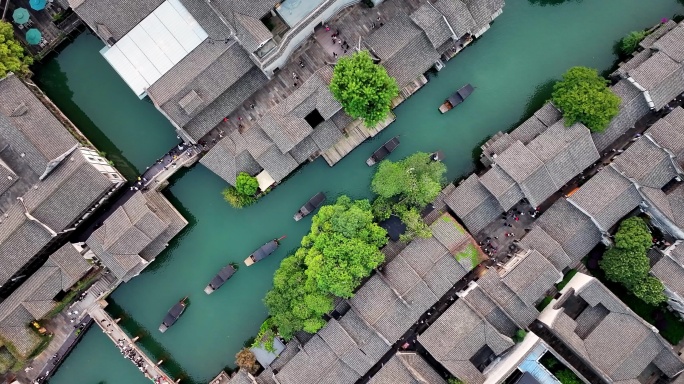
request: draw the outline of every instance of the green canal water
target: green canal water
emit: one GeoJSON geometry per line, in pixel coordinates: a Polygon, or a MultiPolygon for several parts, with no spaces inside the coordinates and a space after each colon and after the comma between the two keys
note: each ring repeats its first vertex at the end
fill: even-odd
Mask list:
{"type": "MultiPolygon", "coordinates": [[[[490,30],[478,41],[449,63],[425,87],[396,110],[397,121],[370,143],[365,143],[332,169],[321,158],[300,170],[253,207],[236,211],[222,201],[220,192],[226,183],[200,165],[177,176],[166,194],[191,223],[156,262],[142,274],[113,293],[114,312],[126,318],[125,327],[135,334],[143,334],[142,344],[158,358],[164,357],[173,371],[182,372],[187,382],[206,382],[223,367],[234,365],[234,354],[255,334],[267,314],[261,300],[271,285],[272,275],[284,256],[293,250],[310,225],[310,218],[296,223],[292,219],[293,212],[313,194],[322,190],[331,198],[344,193],[356,198],[370,198],[368,187],[372,170],[363,163],[373,150],[389,138],[400,133],[402,145],[390,157],[395,160],[417,151],[444,150],[450,180],[472,171],[474,149],[496,131],[509,129],[541,105],[549,96],[551,83],[571,66],[584,65],[607,71],[614,63],[613,45],[629,31],[653,25],[665,17],[684,12],[683,4],[674,0],[586,0],[579,2],[510,0],[490,30]],[[228,262],[239,262],[267,240],[287,234],[282,247],[269,258],[249,268],[244,267],[220,290],[208,297],[202,290],[215,273],[228,262]],[[471,83],[478,88],[466,103],[444,116],[436,110],[446,96],[466,83],[471,83]],[[176,325],[163,335],[156,331],[160,320],[176,300],[189,294],[191,305],[176,325]]],[[[103,44],[92,35],[82,34],[55,58],[37,70],[36,81],[93,142],[130,175],[145,168],[178,141],[169,123],[148,102],[138,100],[98,53],[103,44]]],[[[89,383],[134,384],[147,382],[107,339],[95,326],[52,379],[53,384],[89,383]]]]}

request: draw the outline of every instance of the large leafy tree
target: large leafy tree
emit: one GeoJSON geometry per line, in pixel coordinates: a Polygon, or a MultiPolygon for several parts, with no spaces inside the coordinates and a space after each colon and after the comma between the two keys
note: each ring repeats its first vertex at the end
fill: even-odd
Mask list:
{"type": "Polygon", "coordinates": [[[600,264],[606,275],[609,280],[622,284],[629,288],[633,287],[637,283],[644,279],[648,274],[650,268],[649,261],[645,254],[637,249],[625,249],[614,247],[607,250],[604,254],[600,264]]]}
{"type": "Polygon", "coordinates": [[[396,81],[388,75],[384,67],[374,63],[368,51],[361,51],[349,56],[341,57],[335,66],[330,88],[332,94],[342,105],[346,113],[355,118],[362,118],[367,127],[373,127],[388,116],[390,112],[392,100],[400,93],[396,81]]]}
{"type": "Polygon", "coordinates": [[[308,275],[315,281],[320,289],[340,297],[350,298],[354,290],[367,275],[384,260],[383,254],[378,249],[386,243],[386,231],[374,223],[370,203],[366,200],[351,201],[347,196],[341,196],[335,204],[322,207],[318,213],[313,217],[311,232],[303,238],[301,251],[304,255],[308,275]]]}
{"type": "Polygon", "coordinates": [[[629,55],[637,49],[639,44],[648,34],[646,31],[643,30],[639,31],[633,31],[626,35],[620,42],[620,49],[623,55],[629,55]]]}
{"type": "Polygon", "coordinates": [[[257,191],[259,186],[258,182],[256,178],[244,172],[237,174],[235,187],[238,192],[243,195],[250,196],[254,196],[257,191]]]}
{"type": "Polygon", "coordinates": [[[14,37],[14,32],[11,24],[0,20],[0,78],[5,77],[9,71],[21,74],[28,72],[28,66],[33,62],[32,57],[25,55],[23,47],[19,43],[14,37]]]}
{"type": "Polygon", "coordinates": [[[421,208],[434,200],[442,189],[446,167],[442,162],[432,161],[429,153],[418,152],[398,162],[392,162],[388,160],[381,162],[371,182],[371,190],[384,199],[396,199],[410,206],[421,208]]]}
{"type": "Polygon", "coordinates": [[[639,298],[648,304],[654,305],[658,305],[668,300],[664,293],[664,287],[661,281],[652,276],[647,276],[632,287],[632,293],[639,298]]]}
{"type": "Polygon", "coordinates": [[[269,311],[273,323],[282,337],[288,340],[292,338],[295,332],[302,330],[313,333],[325,325],[322,316],[333,309],[333,297],[328,293],[321,291],[313,280],[308,279],[302,253],[298,252],[284,259],[280,267],[274,274],[274,285],[272,290],[268,292],[264,300],[265,304],[269,311]]]}
{"type": "Polygon", "coordinates": [[[607,87],[608,82],[598,74],[596,70],[585,67],[573,67],[564,74],[562,80],[554,84],[552,96],[553,103],[562,111],[565,120],[565,124],[569,126],[577,122],[583,123],[593,132],[601,132],[606,129],[613,117],[617,115],[620,98],[607,87]]]}
{"type": "Polygon", "coordinates": [[[632,217],[622,221],[615,235],[615,245],[620,248],[627,249],[636,249],[643,250],[644,254],[652,245],[652,235],[648,227],[643,219],[639,217],[632,217]]]}
{"type": "Polygon", "coordinates": [[[315,332],[326,324],[322,317],[333,309],[333,295],[347,298],[351,297],[363,278],[369,275],[384,259],[383,255],[379,250],[386,242],[386,231],[373,222],[370,204],[367,200],[354,201],[343,195],[335,204],[322,207],[312,220],[311,231],[303,239],[300,248],[291,256],[285,258],[274,275],[274,287],[263,299],[271,316],[272,323],[283,338],[290,339],[299,329],[311,333],[315,332]]]}

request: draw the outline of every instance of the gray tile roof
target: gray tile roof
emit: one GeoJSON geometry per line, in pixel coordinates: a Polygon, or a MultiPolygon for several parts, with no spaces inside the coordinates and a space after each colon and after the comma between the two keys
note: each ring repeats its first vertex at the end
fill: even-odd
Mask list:
{"type": "Polygon", "coordinates": [[[347,366],[347,371],[341,370],[338,364],[339,360],[329,345],[316,333],[306,344],[301,351],[296,354],[275,376],[280,384],[310,384],[331,382],[324,379],[329,373],[334,372],[340,375],[337,379],[341,383],[354,383],[360,376],[356,375],[352,369],[347,366]]]}
{"type": "MultiPolygon", "coordinates": [[[[336,319],[332,319],[318,332],[318,336],[322,338],[340,360],[355,372],[359,377],[365,374],[378,360],[373,356],[367,356],[363,348],[365,340],[355,340],[348,330],[340,323],[336,319]]],[[[376,334],[372,342],[385,344],[381,340],[376,334]]],[[[361,322],[354,325],[366,325],[361,322]]],[[[384,345],[387,351],[390,346],[384,345]]],[[[371,330],[366,327],[369,332],[371,330]]]]}
{"type": "Polygon", "coordinates": [[[556,185],[552,177],[542,161],[520,141],[516,141],[495,159],[495,163],[501,167],[507,174],[519,184],[521,190],[525,196],[533,206],[539,206],[557,190],[560,186],[556,185]]]}
{"type": "Polygon", "coordinates": [[[411,19],[424,31],[435,49],[437,48],[449,40],[452,36],[452,32],[444,16],[430,3],[425,3],[410,15],[411,19]]]}
{"type": "Polygon", "coordinates": [[[153,239],[151,243],[140,252],[140,256],[149,261],[152,260],[162,252],[167,247],[168,243],[186,227],[188,222],[161,193],[155,192],[149,192],[144,194],[150,209],[163,221],[168,224],[165,230],[159,235],[153,239]]]}
{"type": "Polygon", "coordinates": [[[224,137],[207,153],[200,159],[200,163],[218,175],[231,185],[235,185],[237,175],[243,171],[251,175],[258,173],[260,167],[246,149],[236,154],[237,149],[236,145],[230,137],[224,137]]]}
{"type": "Polygon", "coordinates": [[[573,205],[561,197],[539,217],[536,223],[555,240],[560,244],[563,249],[571,259],[571,267],[575,266],[589,251],[601,241],[601,233],[588,216],[583,213],[573,205]]]}
{"type": "Polygon", "coordinates": [[[380,59],[380,64],[384,66],[391,77],[395,78],[400,88],[405,86],[425,72],[437,62],[439,55],[424,32],[404,13],[398,13],[384,25],[368,36],[365,42],[380,59]]]}
{"type": "Polygon", "coordinates": [[[268,82],[268,78],[257,67],[253,67],[236,81],[222,93],[210,104],[204,108],[191,120],[182,128],[195,139],[199,140],[220,122],[226,116],[235,110],[248,98],[268,82]]]}
{"type": "Polygon", "coordinates": [[[259,18],[245,15],[239,13],[235,13],[235,25],[240,42],[248,52],[254,52],[265,42],[273,38],[273,35],[259,18]]]}
{"type": "Polygon", "coordinates": [[[556,123],[562,118],[562,113],[550,102],[549,101],[533,114],[536,117],[546,126],[550,126],[556,123]]]}
{"type": "Polygon", "coordinates": [[[397,352],[388,362],[384,364],[380,370],[369,380],[369,384],[423,384],[428,383],[433,384],[447,383],[422,357],[414,352],[397,352]]]}
{"type": "MultiPolygon", "coordinates": [[[[48,167],[48,163],[73,150],[77,144],[76,140],[57,119],[15,75],[10,75],[0,80],[0,138],[3,142],[3,148],[7,145],[18,154],[24,153],[21,161],[27,164],[37,176],[43,175],[48,167]]],[[[25,176],[20,173],[20,168],[15,170],[21,178],[25,176]]]]}
{"type": "Polygon", "coordinates": [[[260,19],[272,10],[275,6],[277,2],[273,0],[233,0],[231,1],[225,1],[215,2],[214,6],[233,29],[236,30],[236,37],[245,48],[251,52],[255,51],[261,43],[268,39],[270,34],[263,24],[260,19]]]}
{"type": "Polygon", "coordinates": [[[26,218],[24,211],[20,204],[14,204],[3,216],[0,221],[0,258],[3,268],[0,268],[0,285],[6,282],[38,253],[52,238],[49,232],[37,223],[26,218]]]}
{"type": "Polygon", "coordinates": [[[139,254],[169,227],[169,223],[164,221],[152,210],[150,205],[142,193],[137,192],[111,215],[104,222],[85,242],[100,260],[110,269],[117,278],[124,279],[130,271],[135,269],[141,264],[146,264],[139,254]]]}
{"type": "MultiPolygon", "coordinates": [[[[255,159],[259,157],[267,151],[273,144],[261,127],[257,123],[240,135],[243,139],[248,151],[255,159]]],[[[233,141],[236,142],[235,138],[233,141]]]]}
{"type": "Polygon", "coordinates": [[[576,292],[570,291],[565,294],[574,294],[585,300],[590,305],[583,311],[596,312],[596,307],[604,307],[596,313],[608,313],[604,316],[592,316],[591,327],[581,324],[588,321],[587,316],[579,315],[576,322],[562,312],[552,321],[551,328],[558,336],[611,382],[634,382],[651,363],[655,365],[670,377],[684,369],[684,364],[666,341],[660,336],[655,328],[641,319],[628,308],[604,286],[593,277],[585,284],[578,288],[576,292]]]}
{"type": "Polygon", "coordinates": [[[315,155],[321,150],[316,144],[312,137],[307,137],[294,147],[288,152],[295,160],[299,164],[306,162],[310,157],[315,155]]]}
{"type": "Polygon", "coordinates": [[[277,183],[289,175],[299,165],[289,153],[283,154],[275,145],[271,145],[263,154],[256,158],[256,160],[263,168],[277,183]]]}
{"type": "Polygon", "coordinates": [[[459,39],[467,33],[474,32],[473,28],[475,25],[475,21],[468,8],[462,0],[441,0],[434,3],[434,5],[445,17],[447,21],[456,34],[456,38],[459,39]]]}
{"type": "Polygon", "coordinates": [[[496,199],[482,184],[475,174],[471,174],[468,178],[463,181],[456,187],[452,193],[444,199],[447,204],[464,223],[471,233],[476,234],[501,215],[504,211],[496,199]]]}
{"type": "Polygon", "coordinates": [[[562,274],[542,254],[535,250],[533,250],[526,255],[523,260],[501,278],[502,282],[509,288],[529,306],[534,306],[554,285],[562,279],[562,274]]]}
{"type": "MultiPolygon", "coordinates": [[[[80,18],[88,24],[92,29],[97,30],[99,25],[104,25],[106,28],[116,40],[120,39],[155,9],[164,2],[161,0],[139,0],[135,1],[121,0],[69,0],[70,5],[80,18]]],[[[106,39],[107,37],[101,36],[106,39]]]]}
{"type": "Polygon", "coordinates": [[[60,163],[48,177],[28,191],[23,197],[26,207],[32,215],[57,232],[67,228],[71,223],[83,215],[85,211],[100,199],[113,186],[112,182],[89,163],[81,152],[77,150],[72,153],[60,163]]]}
{"type": "Polygon", "coordinates": [[[684,188],[680,186],[670,193],[666,194],[659,189],[644,187],[640,189],[644,198],[651,206],[650,208],[663,215],[675,225],[679,228],[684,228],[684,188]]]}
{"type": "Polygon", "coordinates": [[[594,219],[602,231],[607,231],[616,224],[619,220],[637,207],[640,203],[642,199],[634,184],[623,176],[611,166],[608,166],[589,179],[580,189],[571,196],[568,200],[594,219]]]}
{"type": "Polygon", "coordinates": [[[90,266],[71,244],[67,243],[50,256],[47,261],[16,290],[0,304],[0,335],[14,345],[22,355],[26,356],[37,346],[40,340],[33,331],[28,329],[29,323],[46,315],[57,304],[53,299],[62,291],[66,291],[87,272],[90,266]]]}
{"type": "Polygon", "coordinates": [[[672,20],[668,20],[667,22],[660,25],[640,42],[639,45],[647,51],[652,46],[655,41],[671,30],[677,26],[676,22],[672,20]]]}
{"type": "MultiPolygon", "coordinates": [[[[214,57],[207,53],[213,51],[213,47],[201,47],[194,56],[192,52],[179,63],[180,67],[172,69],[148,89],[148,95],[158,104],[168,117],[178,125],[183,127],[203,109],[209,105],[230,87],[243,77],[254,65],[249,56],[237,42],[233,42],[224,49],[221,55],[210,61],[205,59],[214,57]],[[183,108],[182,101],[190,94],[195,94],[194,108],[187,110],[183,108]],[[194,62],[205,65],[205,67],[188,65],[194,62]]],[[[220,44],[206,44],[215,46],[220,44]]],[[[224,116],[231,112],[227,111],[224,116]]]]}
{"type": "Polygon", "coordinates": [[[473,29],[473,32],[479,31],[488,25],[492,21],[494,13],[496,12],[504,6],[504,0],[464,0],[464,1],[475,21],[475,25],[473,29]]]}
{"type": "Polygon", "coordinates": [[[315,143],[317,147],[324,151],[330,148],[339,142],[344,136],[343,132],[341,131],[339,127],[334,124],[332,120],[326,120],[315,127],[315,128],[311,136],[315,143]]]}
{"type": "Polygon", "coordinates": [[[676,62],[681,64],[684,63],[684,25],[680,24],[661,36],[653,45],[652,49],[666,54],[676,62]]]}
{"type": "Polygon", "coordinates": [[[667,288],[681,296],[684,296],[684,268],[676,258],[665,254],[651,269],[651,273],[661,281],[667,288]]]}
{"type": "Polygon", "coordinates": [[[254,384],[255,382],[252,378],[252,377],[248,372],[243,369],[238,369],[238,370],[230,379],[226,384],[254,384]]]}
{"type": "Polygon", "coordinates": [[[533,225],[532,229],[519,241],[521,245],[527,248],[536,250],[547,258],[554,266],[557,270],[561,271],[572,264],[569,257],[558,242],[555,240],[539,226],[533,225]]]}
{"type": "Polygon", "coordinates": [[[684,109],[681,107],[677,107],[664,117],[656,121],[645,133],[652,138],[659,146],[667,149],[675,156],[679,157],[684,151],[684,109]]]}
{"type": "MultiPolygon", "coordinates": [[[[650,58],[633,70],[628,74],[639,84],[648,91],[654,104],[654,108],[658,110],[681,93],[684,92],[684,66],[670,58],[665,52],[656,52],[650,58]]],[[[684,45],[684,41],[679,43],[684,45]]]]}
{"type": "Polygon", "coordinates": [[[625,176],[639,183],[639,185],[660,189],[677,175],[673,160],[668,152],[656,144],[649,137],[644,136],[631,145],[626,151],[618,156],[614,161],[612,166],[625,176]]]}
{"type": "Polygon", "coordinates": [[[526,120],[521,124],[509,133],[512,141],[520,141],[525,144],[529,143],[531,141],[536,137],[547,129],[547,125],[546,125],[539,119],[533,115],[526,120]]]}
{"type": "Polygon", "coordinates": [[[453,253],[463,248],[465,245],[471,238],[456,220],[448,213],[444,213],[434,222],[430,226],[433,236],[448,250],[453,253]]]}
{"type": "Polygon", "coordinates": [[[565,127],[563,121],[559,121],[551,126],[528,144],[527,148],[544,163],[557,189],[562,186],[600,158],[599,154],[590,135],[590,131],[582,123],[576,123],[569,127],[565,127]]]}
{"type": "Polygon", "coordinates": [[[468,383],[477,384],[484,382],[485,376],[469,361],[482,347],[487,346],[497,355],[501,355],[514,345],[511,339],[501,334],[486,320],[479,315],[465,300],[459,299],[444,312],[423,334],[419,336],[418,340],[434,358],[442,364],[451,374],[468,383]]]}
{"type": "Polygon", "coordinates": [[[472,309],[476,311],[480,316],[485,318],[500,333],[509,337],[513,337],[518,329],[518,326],[501,307],[486,294],[480,286],[476,286],[463,297],[461,299],[466,301],[472,309]]]}
{"type": "Polygon", "coordinates": [[[628,80],[623,79],[610,88],[621,100],[618,113],[611,121],[606,129],[600,133],[591,133],[599,153],[603,151],[614,141],[627,131],[632,128],[636,122],[650,111],[650,109],[643,94],[632,84],[628,80]]]}
{"type": "Polygon", "coordinates": [[[504,210],[508,211],[511,208],[524,198],[523,194],[519,187],[516,183],[505,171],[495,164],[490,170],[480,177],[480,182],[492,193],[504,210]]]}

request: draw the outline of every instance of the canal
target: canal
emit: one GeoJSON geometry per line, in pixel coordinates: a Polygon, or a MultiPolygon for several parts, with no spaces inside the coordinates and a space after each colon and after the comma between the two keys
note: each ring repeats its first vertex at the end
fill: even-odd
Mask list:
{"type": "MultiPolygon", "coordinates": [[[[200,165],[177,176],[166,193],[191,224],[143,274],[118,289],[112,296],[117,312],[124,314],[128,328],[144,334],[143,345],[155,355],[167,359],[175,370],[182,370],[188,382],[205,382],[226,365],[234,366],[234,355],[257,330],[267,314],[261,300],[271,285],[272,274],[284,256],[294,249],[309,227],[310,219],[294,223],[292,213],[315,192],[324,191],[330,198],[344,193],[356,198],[370,198],[368,188],[372,170],[363,162],[380,143],[400,133],[402,144],[390,158],[398,159],[416,151],[444,150],[450,180],[472,171],[474,151],[490,134],[513,127],[550,97],[550,84],[572,65],[585,65],[607,71],[614,63],[613,45],[629,31],[650,26],[677,13],[684,13],[682,3],[675,0],[589,0],[564,2],[560,0],[510,0],[490,30],[480,40],[447,64],[425,87],[396,110],[397,121],[370,143],[365,143],[332,169],[321,158],[303,168],[254,206],[237,211],[222,200],[220,192],[227,184],[200,165]],[[201,291],[214,274],[229,262],[240,263],[249,253],[267,240],[287,234],[283,246],[269,258],[249,268],[243,267],[223,288],[209,297],[201,291]],[[188,311],[170,331],[162,335],[155,329],[172,303],[188,294],[191,302],[188,311]],[[444,116],[436,110],[445,97],[467,82],[478,88],[464,105],[444,116]]],[[[129,176],[146,168],[178,141],[172,128],[148,101],[139,101],[97,52],[103,44],[91,34],[82,34],[56,57],[36,70],[36,81],[93,142],[129,176]]],[[[92,329],[52,379],[53,384],[89,383],[134,384],[147,382],[98,329],[92,329]]]]}

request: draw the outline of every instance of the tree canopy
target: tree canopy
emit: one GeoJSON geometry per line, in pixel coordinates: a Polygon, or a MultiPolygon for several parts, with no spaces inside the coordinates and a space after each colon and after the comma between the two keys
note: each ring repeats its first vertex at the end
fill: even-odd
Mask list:
{"type": "Polygon", "coordinates": [[[632,217],[622,221],[615,235],[615,246],[624,249],[637,249],[647,251],[652,245],[652,235],[648,227],[643,219],[639,217],[632,217]]]}
{"type": "Polygon", "coordinates": [[[359,51],[350,56],[341,57],[335,66],[330,87],[331,93],[342,105],[346,113],[355,118],[362,118],[367,127],[373,127],[387,117],[390,112],[392,100],[400,93],[396,81],[388,75],[384,67],[374,63],[368,51],[359,51]]]}
{"type": "Polygon", "coordinates": [[[397,162],[386,160],[381,162],[371,182],[371,190],[382,198],[389,199],[395,198],[410,206],[422,208],[435,199],[441,190],[445,179],[446,166],[441,161],[432,161],[429,153],[419,152],[397,162]]]}
{"type": "Polygon", "coordinates": [[[255,355],[247,348],[242,348],[235,356],[236,360],[235,362],[238,367],[247,371],[252,374],[256,373],[259,368],[255,355]]]}
{"type": "Polygon", "coordinates": [[[608,279],[614,282],[620,283],[629,288],[633,287],[637,283],[646,277],[650,268],[649,261],[645,254],[636,249],[624,249],[616,247],[612,247],[605,252],[600,263],[601,268],[603,269],[608,279]]]}
{"type": "Polygon", "coordinates": [[[244,172],[237,174],[235,187],[239,193],[245,195],[250,196],[254,196],[257,192],[259,186],[258,182],[256,178],[244,172]]]}
{"type": "Polygon", "coordinates": [[[282,337],[289,339],[296,331],[303,330],[310,333],[315,332],[325,324],[322,316],[332,310],[334,296],[350,298],[362,279],[370,275],[371,271],[384,261],[384,257],[379,248],[386,244],[386,231],[374,223],[370,203],[366,200],[354,201],[343,195],[332,205],[323,206],[313,218],[310,232],[302,239],[301,246],[293,255],[285,258],[274,275],[274,286],[264,300],[271,316],[272,322],[282,337]]]}
{"type": "Polygon", "coordinates": [[[14,31],[12,26],[9,22],[0,21],[0,78],[5,77],[9,71],[19,74],[22,74],[28,72],[28,66],[34,62],[31,56],[25,55],[24,49],[14,37],[14,31]]]}
{"type": "Polygon", "coordinates": [[[667,300],[664,292],[664,285],[656,278],[649,275],[650,265],[647,253],[652,244],[652,235],[645,221],[639,217],[632,217],[622,221],[615,235],[615,246],[607,250],[599,264],[609,280],[620,283],[638,298],[651,305],[657,305],[667,300]]]}
{"type": "Polygon", "coordinates": [[[646,31],[642,30],[640,31],[633,31],[627,34],[620,42],[620,50],[623,55],[629,55],[637,49],[639,44],[648,34],[646,31]]]}
{"type": "Polygon", "coordinates": [[[573,67],[564,74],[562,79],[554,84],[552,96],[552,102],[562,111],[567,127],[579,121],[587,126],[592,132],[601,132],[606,129],[613,117],[617,115],[621,99],[607,87],[608,81],[601,77],[596,70],[585,67],[573,67]]]}

